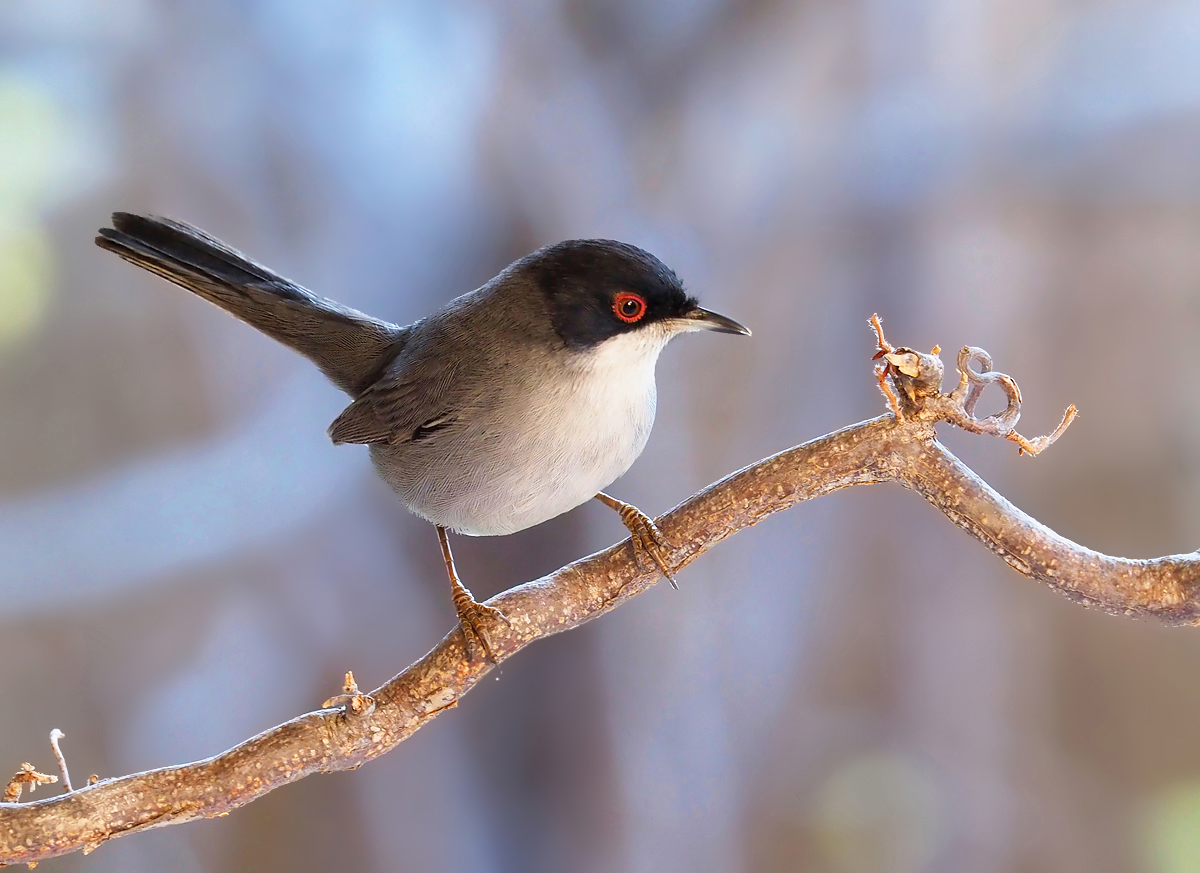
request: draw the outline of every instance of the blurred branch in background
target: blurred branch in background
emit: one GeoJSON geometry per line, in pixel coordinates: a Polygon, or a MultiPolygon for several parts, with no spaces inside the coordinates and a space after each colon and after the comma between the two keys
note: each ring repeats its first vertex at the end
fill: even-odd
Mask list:
{"type": "MultiPolygon", "coordinates": [[[[1014,379],[991,370],[991,358],[981,349],[965,347],[958,357],[959,384],[949,393],[942,393],[943,366],[938,356],[890,346],[876,317],[872,319],[878,342],[876,376],[893,413],[860,423],[788,450],[736,472],[696,494],[657,521],[673,548],[667,562],[675,570],[686,566],[721,540],[795,504],[851,485],[895,482],[916,491],[1021,573],[1046,582],[1078,602],[1117,613],[1152,616],[1171,623],[1194,623],[1200,616],[1200,553],[1140,561],[1111,557],[1077,546],[1013,506],[936,441],[935,424],[946,421],[975,433],[993,434],[1017,442],[1023,453],[1036,454],[1060,436],[1075,415],[1072,406],[1053,435],[1029,440],[1015,432],[1022,397],[1014,379]],[[999,385],[1009,398],[1005,410],[980,419],[973,413],[984,387],[999,385]]],[[[39,803],[0,803],[0,864],[31,863],[81,849],[90,851],[109,839],[139,830],[224,814],[306,775],[354,768],[390,750],[464,695],[496,666],[535,640],[580,626],[652,587],[661,578],[655,566],[640,566],[628,541],[494,597],[489,603],[503,609],[511,625],[491,629],[496,662],[470,658],[457,628],[427,655],[369,695],[362,695],[348,673],[344,707],[309,712],[207,760],[106,780],[39,803]]],[[[25,764],[14,780],[54,781],[25,764]]]]}

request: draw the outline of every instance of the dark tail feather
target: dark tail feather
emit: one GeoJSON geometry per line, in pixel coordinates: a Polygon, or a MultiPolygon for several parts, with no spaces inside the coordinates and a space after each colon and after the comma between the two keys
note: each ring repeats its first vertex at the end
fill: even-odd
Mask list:
{"type": "Polygon", "coordinates": [[[355,397],[362,392],[402,348],[407,331],[316,295],[256,263],[195,227],[172,220],[117,212],[112,217],[114,229],[101,228],[95,244],[194,293],[311,359],[335,385],[355,397]]]}

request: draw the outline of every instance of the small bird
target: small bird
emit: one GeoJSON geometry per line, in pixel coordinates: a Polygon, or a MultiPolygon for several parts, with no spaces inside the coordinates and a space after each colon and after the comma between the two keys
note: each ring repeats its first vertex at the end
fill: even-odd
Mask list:
{"type": "Polygon", "coordinates": [[[700,307],[673,272],[652,255],[632,245],[610,240],[572,240],[546,246],[514,262],[489,282],[406,327],[382,321],[319,296],[260,265],[197,228],[176,220],[118,212],[95,240],[99,246],[202,297],[308,358],[352,400],[327,431],[335,444],[367,444],[375,469],[410,511],[436,526],[468,657],[478,648],[494,660],[487,621],[508,622],[501,611],[476,601],[456,572],[446,530],[474,536],[506,535],[538,524],[595,498],[616,510],[631,534],[636,560],[649,557],[674,586],[675,581],[663,554],[666,544],[651,518],[601,490],[628,470],[646,445],[656,412],[655,363],[666,342],[681,333],[702,330],[751,335],[740,323],[700,307]]]}

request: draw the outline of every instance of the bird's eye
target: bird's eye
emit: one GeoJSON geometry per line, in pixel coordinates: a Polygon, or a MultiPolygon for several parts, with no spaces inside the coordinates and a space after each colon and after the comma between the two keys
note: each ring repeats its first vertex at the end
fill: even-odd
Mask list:
{"type": "Polygon", "coordinates": [[[627,323],[634,323],[641,319],[645,314],[647,306],[645,300],[638,295],[628,292],[619,292],[614,298],[613,311],[620,320],[627,323]]]}

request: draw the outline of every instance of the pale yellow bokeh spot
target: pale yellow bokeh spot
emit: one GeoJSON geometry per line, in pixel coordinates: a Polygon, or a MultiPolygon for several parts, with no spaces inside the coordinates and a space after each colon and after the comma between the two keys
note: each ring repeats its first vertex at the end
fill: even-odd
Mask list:
{"type": "Polygon", "coordinates": [[[55,177],[64,170],[66,129],[62,112],[51,95],[13,76],[0,76],[0,348],[11,345],[32,333],[46,314],[53,287],[52,249],[40,221],[39,212],[48,193],[61,179],[55,177]]]}
{"type": "Polygon", "coordinates": [[[933,861],[944,844],[949,828],[946,805],[941,790],[929,770],[907,756],[879,751],[842,760],[819,791],[813,824],[819,848],[836,869],[853,873],[918,873],[933,861]]]}
{"type": "Polygon", "coordinates": [[[50,245],[45,233],[37,225],[0,230],[0,348],[15,343],[35,330],[46,313],[52,286],[52,261],[50,245]]]}
{"type": "Polygon", "coordinates": [[[52,174],[56,165],[61,163],[66,131],[61,111],[51,96],[26,84],[11,78],[0,77],[0,201],[0,220],[35,207],[44,193],[54,182],[52,174]]]}
{"type": "Polygon", "coordinates": [[[1148,806],[1143,821],[1142,846],[1146,869],[1155,873],[1200,873],[1200,779],[1176,784],[1159,793],[1148,806]]]}

